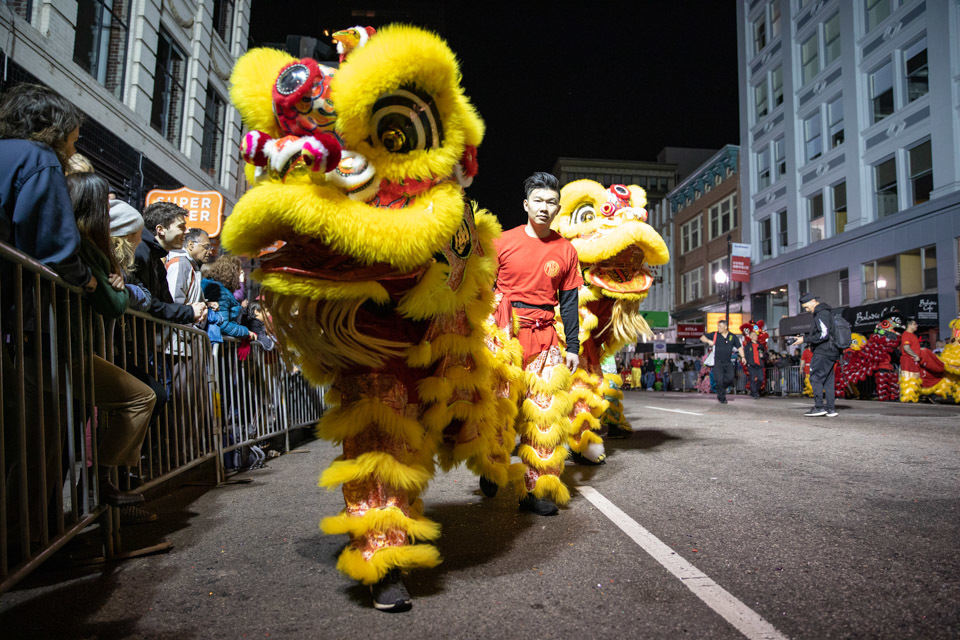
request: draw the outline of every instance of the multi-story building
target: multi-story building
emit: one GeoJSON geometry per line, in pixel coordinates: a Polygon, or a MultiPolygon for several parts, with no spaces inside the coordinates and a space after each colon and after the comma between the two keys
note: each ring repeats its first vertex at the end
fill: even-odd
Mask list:
{"type": "MultiPolygon", "coordinates": [[[[666,300],[661,292],[651,301],[649,295],[644,304],[667,304],[675,323],[703,324],[708,312],[726,312],[727,299],[722,296],[730,295],[730,313],[741,313],[740,287],[736,282],[720,287],[714,278],[719,270],[729,275],[728,257],[729,243],[740,242],[742,226],[739,213],[739,151],[737,145],[728,145],[718,151],[668,193],[654,217],[655,227],[663,236],[671,239],[671,261],[667,268],[661,271],[672,284],[666,288],[673,300],[666,300]]],[[[676,334],[670,332],[667,339],[676,334]]]]}
{"type": "Polygon", "coordinates": [[[946,334],[948,322],[957,315],[958,239],[960,235],[960,67],[960,2],[947,0],[737,0],[739,62],[744,235],[752,244],[752,275],[749,301],[754,319],[764,318],[775,336],[779,317],[799,313],[798,297],[807,290],[819,294],[831,305],[845,306],[856,330],[871,331],[878,317],[895,309],[903,315],[916,315],[931,336],[946,334]]]}
{"type": "Polygon", "coordinates": [[[8,0],[0,3],[0,61],[3,71],[0,92],[22,81],[46,84],[73,102],[86,115],[77,147],[119,191],[119,196],[142,208],[144,195],[149,189],[186,187],[223,193],[228,213],[244,187],[238,151],[241,133],[240,117],[229,102],[228,79],[235,59],[245,52],[248,40],[250,0],[8,0]]]}

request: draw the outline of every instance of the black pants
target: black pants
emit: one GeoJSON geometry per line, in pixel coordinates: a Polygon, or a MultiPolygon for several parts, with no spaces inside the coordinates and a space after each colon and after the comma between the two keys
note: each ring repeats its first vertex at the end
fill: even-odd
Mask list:
{"type": "Polygon", "coordinates": [[[834,350],[816,350],[812,356],[810,368],[810,380],[815,404],[815,408],[830,411],[835,411],[835,365],[837,358],[834,350]]]}
{"type": "Polygon", "coordinates": [[[763,377],[763,367],[760,365],[748,364],[748,373],[749,389],[750,393],[753,398],[758,398],[760,393],[763,377]]]}
{"type": "Polygon", "coordinates": [[[735,365],[731,362],[716,363],[713,369],[718,401],[726,401],[726,388],[733,383],[734,379],[735,365]]]}

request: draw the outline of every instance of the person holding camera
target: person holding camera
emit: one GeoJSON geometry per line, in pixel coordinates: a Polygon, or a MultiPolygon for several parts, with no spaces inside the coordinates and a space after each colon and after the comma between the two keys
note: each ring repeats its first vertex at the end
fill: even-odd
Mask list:
{"type": "Polygon", "coordinates": [[[840,349],[834,345],[830,337],[833,330],[833,322],[832,307],[820,300],[819,296],[808,292],[799,299],[803,310],[814,315],[813,327],[810,332],[799,337],[791,345],[809,344],[813,351],[810,367],[810,380],[815,406],[803,415],[809,417],[817,417],[821,416],[834,417],[838,415],[835,409],[835,365],[841,354],[840,349]]]}
{"type": "Polygon", "coordinates": [[[714,361],[713,372],[716,385],[717,398],[720,403],[727,404],[726,393],[727,386],[733,384],[735,372],[735,367],[741,347],[741,343],[738,336],[729,332],[727,320],[719,320],[717,327],[717,331],[713,332],[710,338],[706,333],[699,338],[701,342],[714,347],[714,361]]]}

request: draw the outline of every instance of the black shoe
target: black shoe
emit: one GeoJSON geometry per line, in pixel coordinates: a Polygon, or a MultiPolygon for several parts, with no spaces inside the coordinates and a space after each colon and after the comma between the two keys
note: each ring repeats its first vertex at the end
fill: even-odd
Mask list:
{"type": "Polygon", "coordinates": [[[123,507],[144,503],[144,495],[134,492],[126,492],[119,489],[108,480],[101,479],[100,484],[100,492],[101,502],[116,507],[123,507]]]}
{"type": "Polygon", "coordinates": [[[519,505],[520,510],[524,511],[528,511],[537,515],[548,516],[557,515],[559,510],[557,506],[552,500],[545,498],[537,498],[532,494],[526,494],[528,495],[520,500],[519,505]]]}
{"type": "Polygon", "coordinates": [[[129,525],[144,524],[158,520],[157,514],[142,508],[135,506],[120,507],[120,525],[129,525]]]}
{"type": "Polygon", "coordinates": [[[718,399],[719,403],[723,404],[727,404],[729,402],[725,399],[718,399]]]}
{"type": "Polygon", "coordinates": [[[498,490],[498,485],[481,475],[479,479],[479,485],[482,492],[486,497],[491,498],[496,497],[498,490]]]}
{"type": "Polygon", "coordinates": [[[825,409],[813,408],[802,415],[809,417],[818,417],[827,415],[827,411],[825,409]]]}
{"type": "Polygon", "coordinates": [[[571,451],[571,458],[575,464],[587,466],[598,466],[605,463],[606,456],[602,454],[597,461],[593,461],[579,453],[571,451]]]}
{"type": "Polygon", "coordinates": [[[608,427],[608,431],[604,439],[623,439],[631,437],[634,431],[624,429],[615,424],[610,424],[608,427]]]}
{"type": "Polygon", "coordinates": [[[400,569],[392,569],[378,582],[370,587],[373,598],[373,604],[376,609],[386,612],[395,613],[409,611],[412,607],[412,600],[406,588],[401,579],[400,569]]]}

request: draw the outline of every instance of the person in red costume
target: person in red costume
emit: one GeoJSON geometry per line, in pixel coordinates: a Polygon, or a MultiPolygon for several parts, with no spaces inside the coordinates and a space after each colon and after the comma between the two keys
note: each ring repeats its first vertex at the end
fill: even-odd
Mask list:
{"type": "Polygon", "coordinates": [[[567,453],[564,443],[571,429],[569,418],[571,403],[569,392],[572,374],[579,364],[579,340],[578,289],[583,285],[577,253],[572,244],[549,227],[560,210],[559,183],[553,175],[538,171],[525,180],[525,198],[523,205],[528,217],[527,223],[505,232],[495,243],[499,267],[495,289],[498,305],[495,316],[496,324],[511,335],[515,334],[523,350],[523,361],[528,391],[522,407],[519,428],[521,443],[519,454],[525,467],[519,508],[541,515],[556,515],[559,505],[569,501],[569,492],[560,479],[567,453]],[[558,304],[566,338],[566,351],[562,354],[555,324],[555,308],[558,304]]]}

